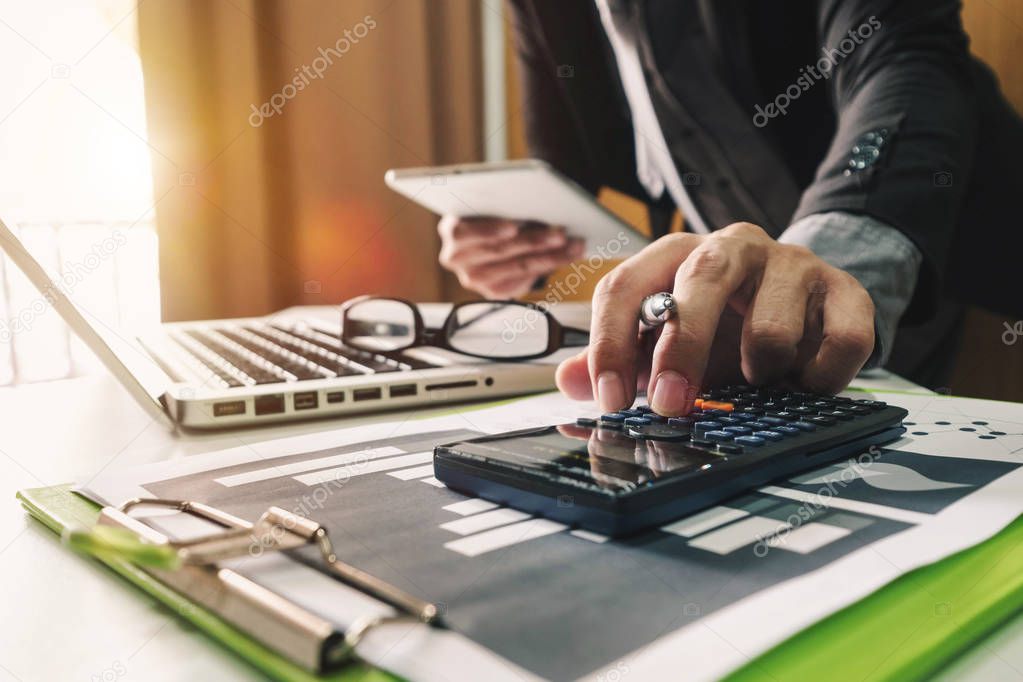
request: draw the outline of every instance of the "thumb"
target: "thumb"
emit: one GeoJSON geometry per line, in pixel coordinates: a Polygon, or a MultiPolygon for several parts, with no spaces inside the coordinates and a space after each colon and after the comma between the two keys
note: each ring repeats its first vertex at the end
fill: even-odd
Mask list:
{"type": "Polygon", "coordinates": [[[556,384],[560,391],[572,399],[577,400],[593,400],[593,392],[588,365],[588,348],[577,355],[562,361],[556,370],[556,384]]]}

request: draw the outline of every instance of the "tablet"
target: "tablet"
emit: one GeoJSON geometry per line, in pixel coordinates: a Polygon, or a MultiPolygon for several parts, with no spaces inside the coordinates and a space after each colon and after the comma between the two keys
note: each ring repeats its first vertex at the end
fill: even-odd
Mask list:
{"type": "Polygon", "coordinates": [[[387,170],[384,180],[390,188],[439,215],[449,214],[461,217],[493,217],[563,226],[569,235],[586,239],[586,257],[599,256],[605,259],[621,258],[638,253],[650,240],[602,206],[583,188],[557,171],[545,162],[536,158],[512,161],[387,170]]]}

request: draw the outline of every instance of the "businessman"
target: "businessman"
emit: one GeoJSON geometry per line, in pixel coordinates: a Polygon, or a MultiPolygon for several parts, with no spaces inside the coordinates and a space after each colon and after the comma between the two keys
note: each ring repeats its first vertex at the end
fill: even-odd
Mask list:
{"type": "MultiPolygon", "coordinates": [[[[1008,312],[1022,307],[1014,274],[1023,246],[1013,199],[1023,195],[1023,125],[1001,96],[992,74],[969,54],[958,3],[951,0],[816,0],[724,2],[705,0],[509,0],[530,150],[592,191],[608,185],[646,201],[658,237],[677,207],[685,217],[688,232],[663,236],[601,280],[594,298],[590,347],[558,368],[558,386],[573,398],[595,397],[605,411],[622,408],[646,387],[653,407],[663,414],[685,414],[703,386],[739,379],[758,384],[784,381],[815,391],[838,391],[862,368],[885,365],[921,382],[937,384],[948,371],[965,301],[1008,312]],[[644,295],[673,290],[680,311],[656,339],[637,336],[636,313],[644,295]]],[[[578,257],[583,246],[552,226],[524,229],[498,220],[441,220],[442,261],[465,285],[493,298],[523,294],[537,278],[578,257]]]]}

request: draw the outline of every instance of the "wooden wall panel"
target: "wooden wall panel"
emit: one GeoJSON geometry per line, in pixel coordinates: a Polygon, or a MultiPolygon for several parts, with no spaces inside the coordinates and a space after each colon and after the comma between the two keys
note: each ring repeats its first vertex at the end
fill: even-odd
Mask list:
{"type": "MultiPolygon", "coordinates": [[[[949,389],[956,394],[1004,400],[1023,401],[1023,337],[1013,345],[1004,343],[1005,324],[1014,329],[1016,321],[978,309],[968,311],[958,362],[949,389]]],[[[1018,0],[965,0],[963,14],[964,25],[971,39],[971,50],[996,71],[1003,90],[1018,112],[1023,112],[1023,3],[1018,0]]],[[[1023,220],[1018,216],[1006,216],[1006,229],[1021,229],[1023,220]]],[[[1020,280],[1019,295],[1023,296],[1023,279],[1020,280]]]]}

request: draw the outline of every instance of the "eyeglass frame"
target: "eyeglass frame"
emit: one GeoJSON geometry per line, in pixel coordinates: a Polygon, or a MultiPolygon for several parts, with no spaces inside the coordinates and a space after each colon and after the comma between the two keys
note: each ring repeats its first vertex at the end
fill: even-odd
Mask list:
{"type": "Polygon", "coordinates": [[[484,360],[518,362],[546,357],[564,348],[583,347],[589,344],[589,331],[561,324],[546,308],[531,302],[511,299],[499,300],[478,300],[455,303],[440,327],[427,328],[417,303],[403,298],[365,295],[345,301],[341,306],[341,323],[340,340],[342,344],[360,350],[375,352],[399,352],[422,346],[429,346],[484,360]],[[499,356],[479,354],[457,349],[451,345],[449,338],[457,330],[453,327],[457,322],[457,311],[461,308],[482,303],[512,305],[535,310],[548,322],[548,343],[546,349],[537,353],[518,356],[499,356]],[[412,310],[415,328],[413,340],[407,345],[385,351],[364,347],[351,343],[345,335],[347,317],[351,307],[371,300],[390,301],[404,304],[412,310]]]}

